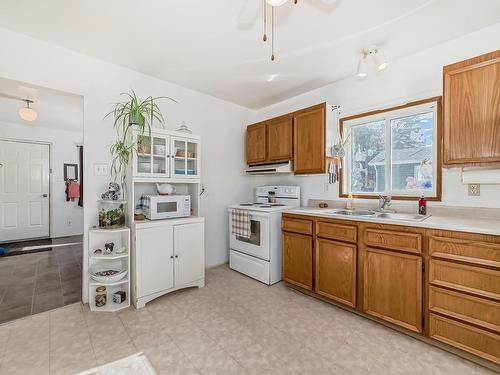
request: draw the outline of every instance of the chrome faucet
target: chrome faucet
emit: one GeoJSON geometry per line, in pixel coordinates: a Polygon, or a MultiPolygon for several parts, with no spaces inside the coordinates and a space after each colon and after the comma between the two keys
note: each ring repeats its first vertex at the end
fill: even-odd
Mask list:
{"type": "Polygon", "coordinates": [[[380,195],[379,198],[379,211],[383,212],[384,211],[390,211],[386,208],[388,207],[392,204],[391,201],[392,197],[389,195],[380,195]]]}

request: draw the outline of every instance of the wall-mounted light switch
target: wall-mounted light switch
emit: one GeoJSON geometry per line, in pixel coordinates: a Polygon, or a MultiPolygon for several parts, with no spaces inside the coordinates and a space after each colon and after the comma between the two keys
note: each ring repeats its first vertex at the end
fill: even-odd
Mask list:
{"type": "Polygon", "coordinates": [[[108,165],[104,163],[98,163],[94,164],[94,174],[97,176],[107,176],[108,174],[108,165]]]}
{"type": "Polygon", "coordinates": [[[469,184],[468,187],[468,195],[471,196],[480,196],[480,184],[469,184]]]}

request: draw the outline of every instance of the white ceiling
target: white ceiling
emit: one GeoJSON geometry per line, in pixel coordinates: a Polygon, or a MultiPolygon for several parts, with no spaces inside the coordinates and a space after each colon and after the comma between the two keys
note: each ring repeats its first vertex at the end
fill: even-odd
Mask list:
{"type": "Polygon", "coordinates": [[[83,97],[78,95],[68,93],[24,83],[8,79],[0,78],[0,122],[29,125],[35,127],[44,127],[83,132],[83,97]],[[38,116],[36,120],[32,122],[28,122],[21,119],[18,113],[19,109],[26,105],[16,97],[33,100],[32,108],[37,112],[38,116]]]}
{"type": "Polygon", "coordinates": [[[2,1],[0,8],[0,25],[13,30],[107,61],[125,66],[159,78],[177,83],[250,108],[259,108],[355,74],[359,54],[362,49],[373,44],[382,46],[391,61],[490,25],[500,21],[500,0],[301,0],[295,6],[291,0],[277,10],[276,54],[278,60],[271,63],[269,45],[263,43],[261,17],[252,17],[260,8],[263,0],[141,0],[92,0],[78,1],[56,0],[46,1],[27,0],[23,1],[2,1]],[[241,10],[248,1],[246,11],[241,10]]]}

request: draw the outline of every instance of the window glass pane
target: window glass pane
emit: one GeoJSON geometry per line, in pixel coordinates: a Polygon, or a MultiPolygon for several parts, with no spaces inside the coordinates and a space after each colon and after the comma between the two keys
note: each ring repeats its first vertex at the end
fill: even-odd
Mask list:
{"type": "Polygon", "coordinates": [[[434,189],[434,173],[433,169],[434,161],[434,153],[433,149],[434,141],[434,134],[433,129],[434,119],[433,112],[429,112],[400,118],[391,120],[391,182],[393,190],[405,190],[414,195],[420,192],[431,191],[434,189]]]}
{"type": "Polygon", "coordinates": [[[385,120],[380,120],[361,125],[353,126],[351,130],[351,192],[356,193],[383,192],[385,189],[385,153],[384,149],[385,145],[384,134],[385,120]]]}

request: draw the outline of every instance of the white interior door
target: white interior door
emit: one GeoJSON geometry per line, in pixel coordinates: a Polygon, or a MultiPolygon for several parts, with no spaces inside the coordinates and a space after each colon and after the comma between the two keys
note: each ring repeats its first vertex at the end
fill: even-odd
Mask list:
{"type": "Polygon", "coordinates": [[[9,141],[0,141],[0,242],[12,241],[33,238],[46,237],[50,236],[49,215],[49,145],[9,141]]]}
{"type": "Polygon", "coordinates": [[[190,224],[174,225],[174,244],[175,266],[175,286],[178,287],[204,278],[205,259],[204,254],[204,223],[194,223],[190,224]]]}

